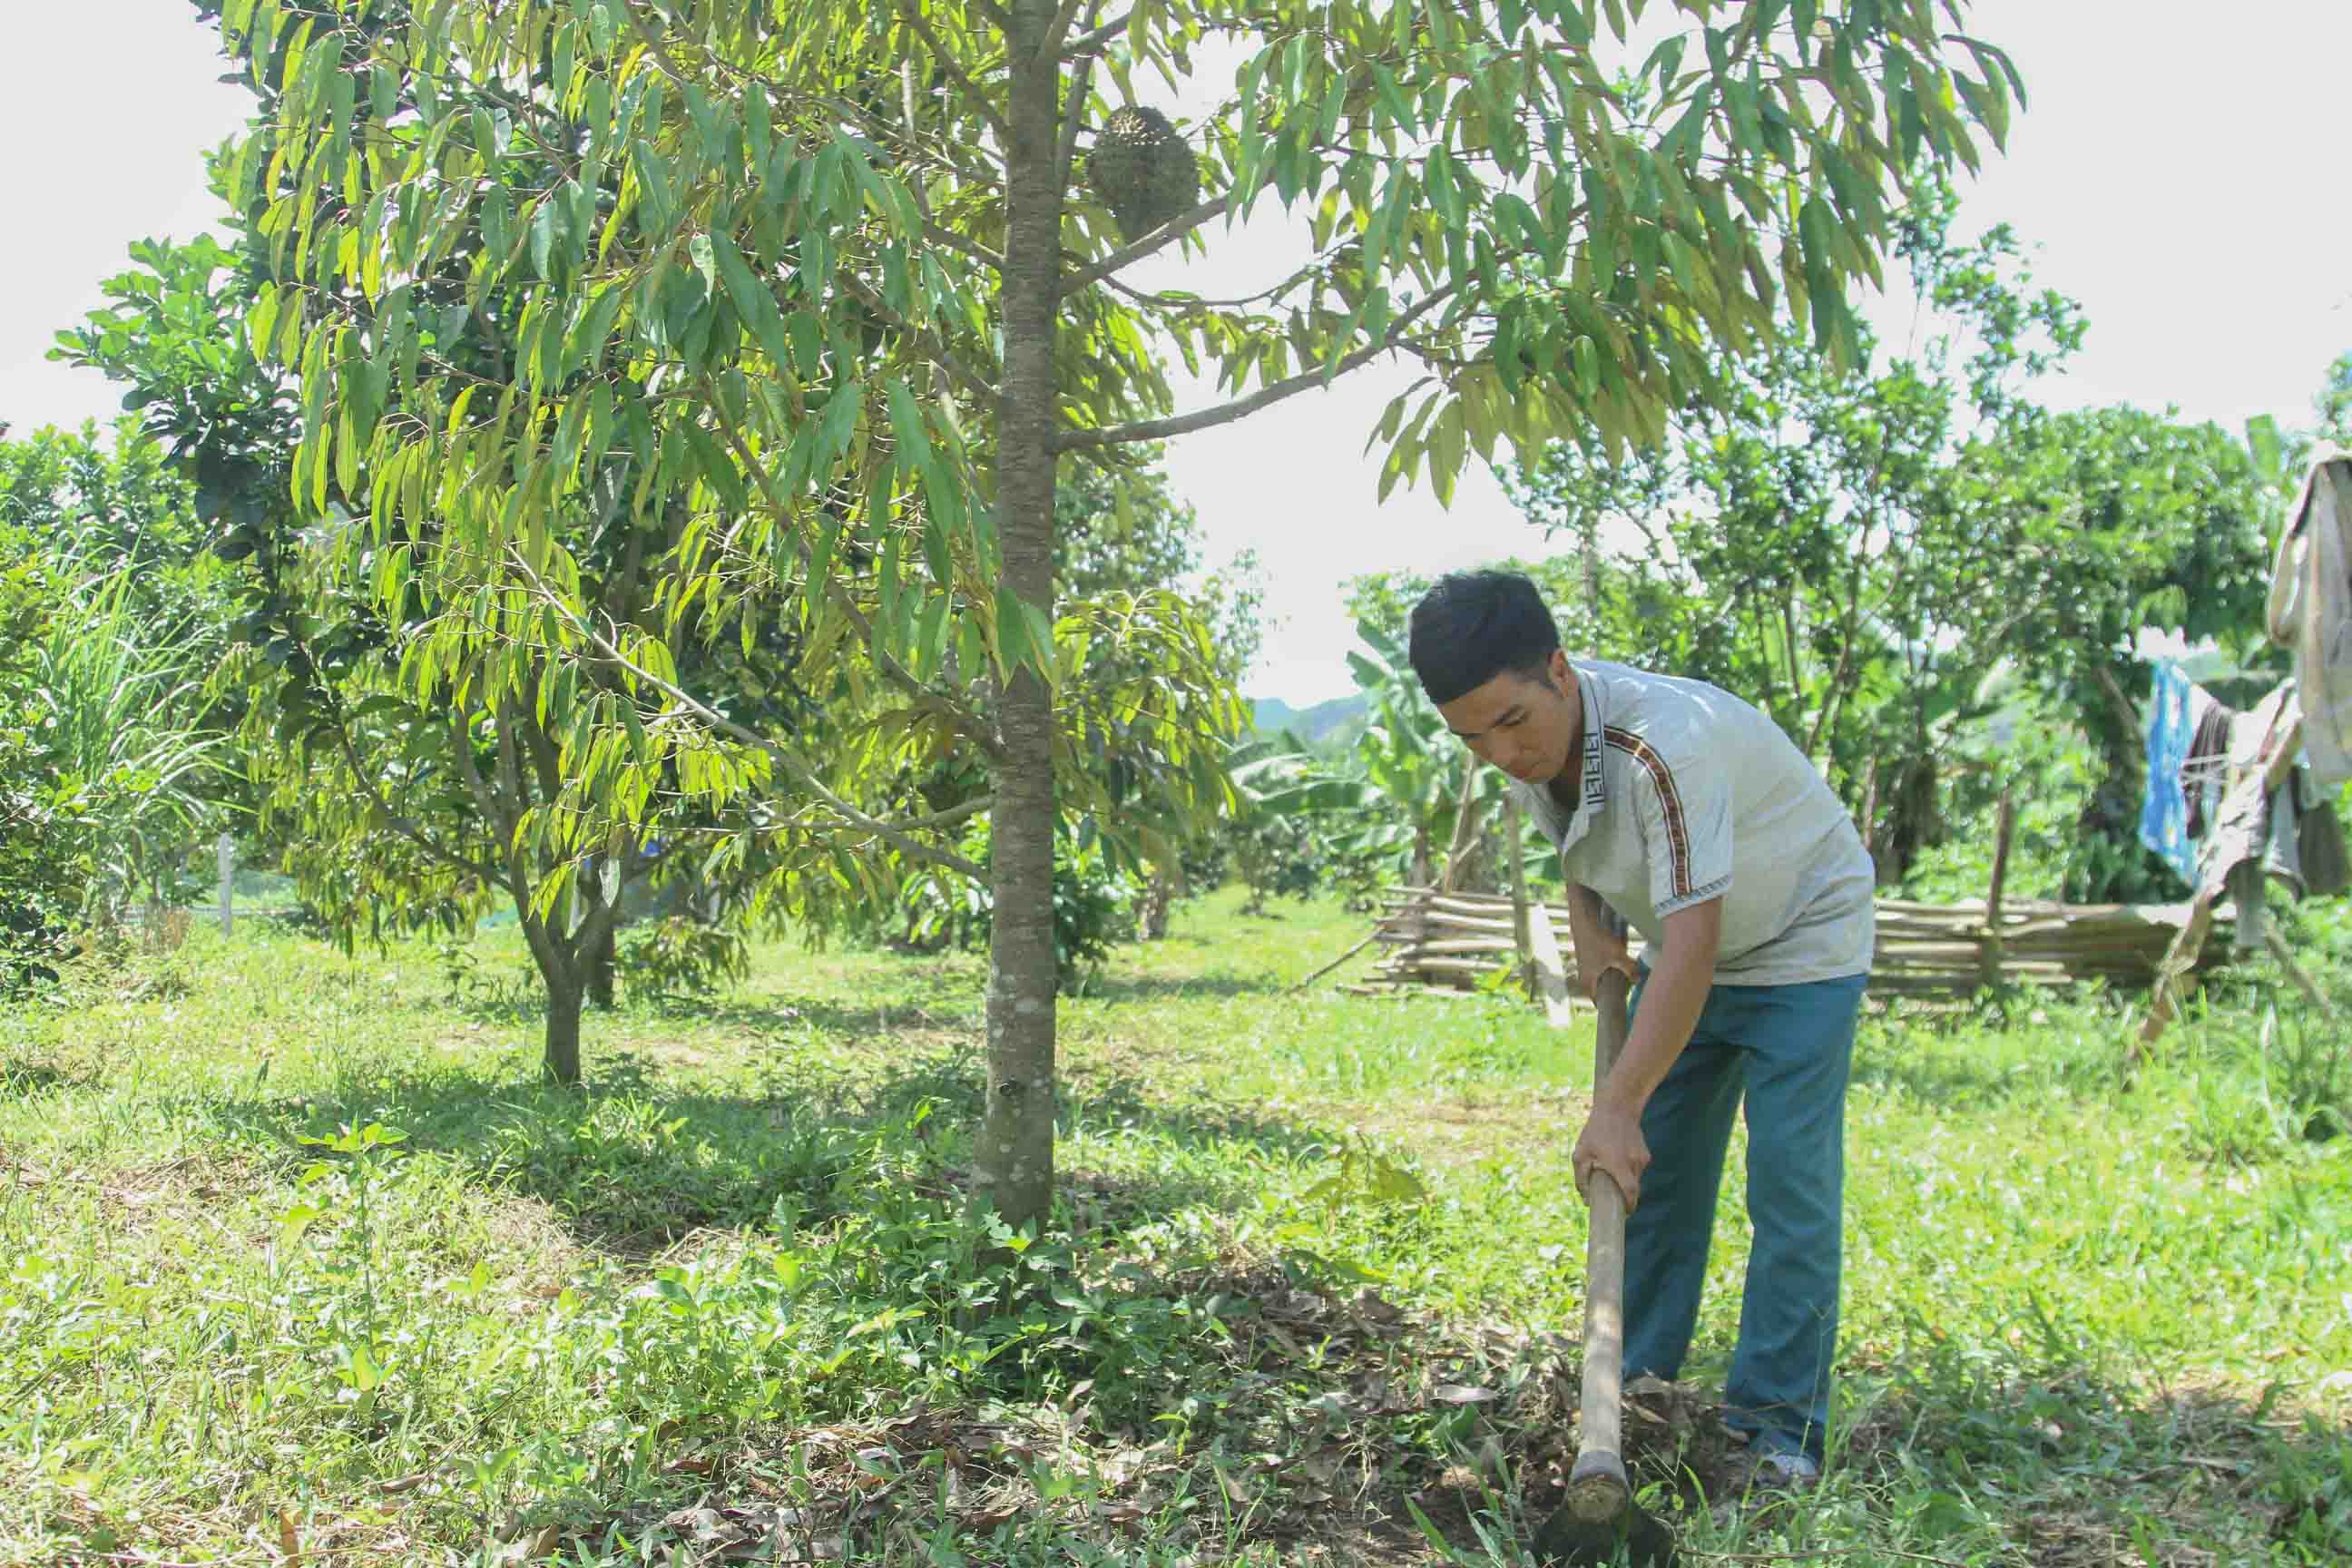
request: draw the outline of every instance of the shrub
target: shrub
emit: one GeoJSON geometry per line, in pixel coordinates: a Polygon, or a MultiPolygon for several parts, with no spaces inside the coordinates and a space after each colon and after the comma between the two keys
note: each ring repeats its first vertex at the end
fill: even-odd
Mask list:
{"type": "Polygon", "coordinates": [[[748,977],[751,967],[749,947],[740,932],[682,915],[670,915],[626,929],[618,944],[618,967],[633,994],[676,995],[707,994],[748,977]]]}
{"type": "MultiPolygon", "coordinates": [[[[1134,868],[1116,863],[1108,846],[1065,823],[1057,830],[1053,900],[1054,934],[1058,985],[1066,994],[1079,991],[1118,942],[1134,940],[1145,885],[1134,868]]],[[[939,868],[927,868],[906,884],[901,896],[910,941],[980,951],[988,945],[992,932],[992,894],[989,886],[939,868]]],[[[963,855],[984,868],[992,866],[992,839],[988,818],[974,817],[961,846],[963,855]]]]}

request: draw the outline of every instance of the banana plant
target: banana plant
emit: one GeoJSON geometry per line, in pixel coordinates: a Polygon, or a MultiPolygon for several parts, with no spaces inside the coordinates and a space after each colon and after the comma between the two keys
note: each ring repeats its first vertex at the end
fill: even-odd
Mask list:
{"type": "MultiPolygon", "coordinates": [[[[1487,826],[1499,822],[1507,780],[1496,769],[1469,769],[1465,752],[1422,690],[1403,647],[1389,630],[1366,620],[1356,627],[1362,647],[1349,653],[1350,670],[1368,700],[1370,721],[1352,751],[1336,763],[1318,758],[1293,734],[1257,743],[1238,755],[1233,774],[1245,810],[1311,818],[1328,854],[1345,862],[1370,867],[1392,882],[1412,878],[1417,862],[1434,862],[1450,844],[1466,799],[1487,826]]],[[[1529,876],[1541,878],[1551,872],[1549,853],[1539,846],[1525,860],[1529,876]]]]}

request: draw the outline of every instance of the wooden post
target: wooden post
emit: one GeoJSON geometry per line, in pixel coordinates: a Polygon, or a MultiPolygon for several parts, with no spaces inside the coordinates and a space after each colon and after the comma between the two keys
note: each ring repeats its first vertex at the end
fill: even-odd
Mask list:
{"type": "Polygon", "coordinates": [[[218,837],[216,849],[219,881],[219,917],[221,931],[225,938],[233,933],[233,921],[235,858],[235,842],[231,834],[224,830],[218,837]]]}
{"type": "Polygon", "coordinates": [[[2274,928],[2266,927],[2263,933],[2266,946],[2284,974],[2316,1008],[2324,1019],[2333,1026],[2338,1021],[2337,1012],[2329,999],[2311,977],[2296,962],[2289,947],[2274,928]]]}
{"type": "Polygon", "coordinates": [[[1509,876],[1515,939],[1520,967],[1520,975],[1530,1000],[1538,1000],[1539,994],[1533,960],[1528,893],[1522,853],[1522,811],[1516,794],[1507,792],[1505,808],[1506,850],[1509,862],[1509,876]]]}
{"type": "Polygon", "coordinates": [[[1865,852],[1875,858],[1875,816],[1877,801],[1880,759],[1874,753],[1866,769],[1860,824],[1861,834],[1865,852]]]}
{"type": "Polygon", "coordinates": [[[2159,962],[2151,990],[2147,1015],[2127,1050],[2124,1065],[2126,1078],[2136,1069],[2147,1046],[2152,1045],[2164,1032],[2181,1000],[2181,987],[2200,959],[2212,921],[2215,899],[2210,892],[2200,890],[2191,902],[2190,912],[2180,931],[2159,962]]]}
{"type": "Polygon", "coordinates": [[[1988,987],[1999,984],[2003,953],[2001,904],[2008,861],[2015,822],[2015,809],[2012,793],[2005,787],[2000,798],[1996,846],[1987,901],[1985,934],[1981,942],[1981,983],[1988,987]]]}
{"type": "Polygon", "coordinates": [[[1454,892],[1462,868],[1474,840],[1477,811],[1476,786],[1480,763],[1475,752],[1466,755],[1461,796],[1446,863],[1439,883],[1440,892],[1454,892]]]}

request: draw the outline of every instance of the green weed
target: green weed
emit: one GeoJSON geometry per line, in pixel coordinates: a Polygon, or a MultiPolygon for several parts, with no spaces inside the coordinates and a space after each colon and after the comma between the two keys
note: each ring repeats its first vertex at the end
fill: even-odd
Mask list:
{"type": "MultiPolygon", "coordinates": [[[[278,1562],[286,1551],[453,1562],[828,1559],[935,1563],[1519,1561],[1572,1456],[1584,1224],[1566,1168],[1589,1080],[1590,1035],[1555,1032],[1513,997],[1401,1003],[1285,988],[1360,934],[1358,919],[1321,905],[1244,919],[1234,892],[1181,910],[1171,941],[1123,950],[1087,997],[1066,1003],[1060,1193],[1046,1237],[1010,1237],[971,1214],[964,1181],[979,1096],[983,970],[977,957],[764,950],[726,996],[634,999],[590,1020],[585,1094],[538,1083],[534,1022],[449,993],[448,965],[425,945],[354,963],[257,921],[228,942],[201,927],[171,963],[192,981],[184,995],[140,989],[154,958],[0,1026],[0,1559],[278,1562]]],[[[2333,1037],[2219,989],[2127,1092],[2115,1073],[2130,1019],[2115,1001],[2044,998],[1973,1021],[1874,1021],[1860,1042],[1851,1102],[1843,1389],[1829,1478],[1801,1507],[1720,1496],[1728,1452],[1706,1405],[1734,1336],[1747,1234],[1736,1145],[1689,1379],[1628,1415],[1646,1497],[1697,1561],[1794,1555],[1969,1563],[2329,1560],[2345,1550],[2352,1378],[2352,1140],[2311,1131],[2330,1093],[2333,1037]]],[[[504,932],[468,956],[486,973],[520,955],[504,932]]]]}

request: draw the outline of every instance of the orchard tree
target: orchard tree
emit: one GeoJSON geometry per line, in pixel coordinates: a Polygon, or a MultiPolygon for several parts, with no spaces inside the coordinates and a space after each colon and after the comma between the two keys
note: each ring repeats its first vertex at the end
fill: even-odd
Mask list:
{"type": "Polygon", "coordinates": [[[2168,897],[2173,879],[2137,839],[2146,758],[2140,707],[2151,690],[2151,667],[2134,646],[2143,628],[2174,632],[2193,647],[2210,640],[2278,663],[2261,637],[2269,572],[2263,490],[2249,447],[2212,424],[2191,426],[2134,407],[2115,407],[2048,415],[2013,426],[2000,440],[1973,442],[1958,464],[1963,511],[1985,518],[1979,595],[1970,601],[1967,634],[1991,659],[2012,658],[2027,679],[2081,727],[2099,762],[2099,776],[2076,820],[2066,897],[2095,901],[2168,897]]]}
{"type": "MultiPolygon", "coordinates": [[[[191,572],[154,569],[190,553],[215,605],[199,638],[173,638],[201,652],[236,731],[243,769],[240,803],[303,897],[343,942],[430,928],[467,930],[502,896],[513,907],[546,994],[544,1067],[560,1082],[579,1078],[582,1005],[614,1003],[614,931],[624,886],[688,869],[698,889],[712,879],[703,849],[725,825],[671,788],[655,830],[661,854],[609,845],[594,877],[562,904],[541,896],[565,858],[515,841],[515,829],[556,781],[541,715],[455,685],[403,680],[401,656],[425,615],[421,603],[378,595],[329,547],[351,520],[332,505],[323,516],[288,499],[289,475],[303,433],[298,383],[253,351],[266,323],[253,316],[258,249],[233,212],[223,220],[237,249],[205,237],[182,246],[147,240],[131,247],[135,268],[106,281],[110,302],[61,337],[55,355],[127,383],[126,405],[142,413],[142,438],[127,444],[114,483],[87,459],[58,463],[93,516],[139,516],[119,500],[151,468],[177,494],[192,488],[162,462],[168,450],[194,484],[167,528],[150,521],[116,541],[84,525],[76,549],[125,567],[150,624],[180,620],[163,596],[191,572]]],[[[790,716],[800,700],[789,679],[790,652],[771,637],[692,650],[706,684],[725,689],[735,711],[790,716]]],[[[582,513],[571,548],[591,565],[588,593],[625,600],[640,587],[646,541],[582,513]]],[[[436,346],[459,360],[494,354],[495,321],[448,326],[436,346]]],[[[593,694],[610,674],[581,667],[593,694]]]]}
{"type": "MultiPolygon", "coordinates": [[[[1660,437],[1669,411],[1708,393],[1712,355],[1801,320],[1827,351],[1853,355],[1849,283],[1877,277],[1901,170],[1978,157],[1977,132],[2003,132],[2014,80],[1998,51],[1958,35],[1960,4],[1580,0],[226,0],[223,33],[278,106],[237,155],[233,187],[260,204],[273,279],[257,303],[257,340],[300,374],[306,423],[290,492],[321,512],[334,497],[364,518],[345,548],[384,595],[420,595],[430,626],[404,652],[404,674],[538,708],[586,661],[618,668],[629,698],[558,712],[560,797],[520,831],[574,857],[635,823],[656,764],[706,795],[744,787],[724,759],[772,747],[681,684],[691,605],[747,603],[799,628],[808,678],[900,694],[892,732],[937,753],[967,749],[991,770],[994,892],[986,1101],[974,1186],[1009,1225],[1041,1221],[1052,1189],[1055,970],[1049,903],[1057,789],[1097,791],[1056,713],[1097,637],[1137,638],[1174,682],[1193,667],[1197,626],[1054,604],[1055,495],[1062,468],[1243,417],[1386,356],[1424,373],[1377,424],[1386,487],[1425,479],[1444,498],[1465,458],[1580,433],[1618,448],[1660,437]],[[1303,220],[1296,264],[1243,300],[1135,288],[1128,269],[1171,247],[1199,247],[1267,205],[1303,220]],[[598,616],[559,518],[612,502],[629,519],[680,518],[628,619],[598,616]],[[1197,50],[1238,46],[1232,91],[1181,132],[1144,99],[1188,81],[1197,50]],[[509,352],[494,363],[453,363],[432,346],[438,324],[494,303],[509,352]],[[1213,373],[1223,401],[1177,413],[1162,356],[1213,373]],[[419,288],[465,255],[462,299],[444,303],[419,288]],[[962,700],[962,680],[984,669],[997,688],[985,706],[962,700]]],[[[1163,710],[1169,775],[1208,784],[1176,742],[1214,703],[1163,710]]]]}
{"type": "Polygon", "coordinates": [[[2003,668],[2078,721],[2105,775],[2080,817],[2069,897],[2149,897],[2153,860],[2137,846],[2140,700],[2149,672],[2131,645],[2142,626],[2223,638],[2258,631],[2263,574],[2259,492],[2247,448],[2221,431],[2130,408],[2054,414],[2036,402],[2037,380],[2075,352],[2085,326],[2074,301],[2031,283],[2017,237],[2003,226],[1963,245],[1951,234],[1958,201],[1942,181],[1923,181],[1898,219],[1899,245],[1922,306],[1914,342],[1891,353],[1865,339],[1873,365],[1857,375],[1790,335],[1723,365],[1724,397],[1678,413],[1671,446],[1621,458],[1561,442],[1505,479],[1532,520],[1579,542],[1591,563],[1603,521],[1641,534],[1642,548],[1585,568],[1601,645],[1743,692],[1770,712],[1867,818],[1884,880],[1897,881],[1939,826],[1938,776],[1958,738],[1995,706],[2003,668]]]}
{"type": "Polygon", "coordinates": [[[2021,391],[2078,343],[2082,328],[2072,300],[2028,287],[2015,238],[2002,228],[1964,246],[1951,236],[1958,200],[1944,180],[1917,180],[1895,218],[1896,247],[1920,300],[1923,332],[1891,354],[1865,332],[1853,367],[1791,331],[1721,361],[1718,396],[1675,412],[1673,441],[1638,453],[1612,455],[1588,442],[1559,442],[1501,477],[1531,520],[1578,545],[1596,646],[1743,693],[1775,718],[1868,819],[1884,880],[1898,880],[1918,845],[1935,835],[1937,763],[1958,723],[1973,714],[1986,676],[2014,647],[1993,624],[2018,602],[1991,589],[2000,516],[1967,501],[1969,434],[1990,453],[2042,414],[2021,391]],[[1601,546],[1604,527],[1639,538],[1622,552],[1601,546]]]}

